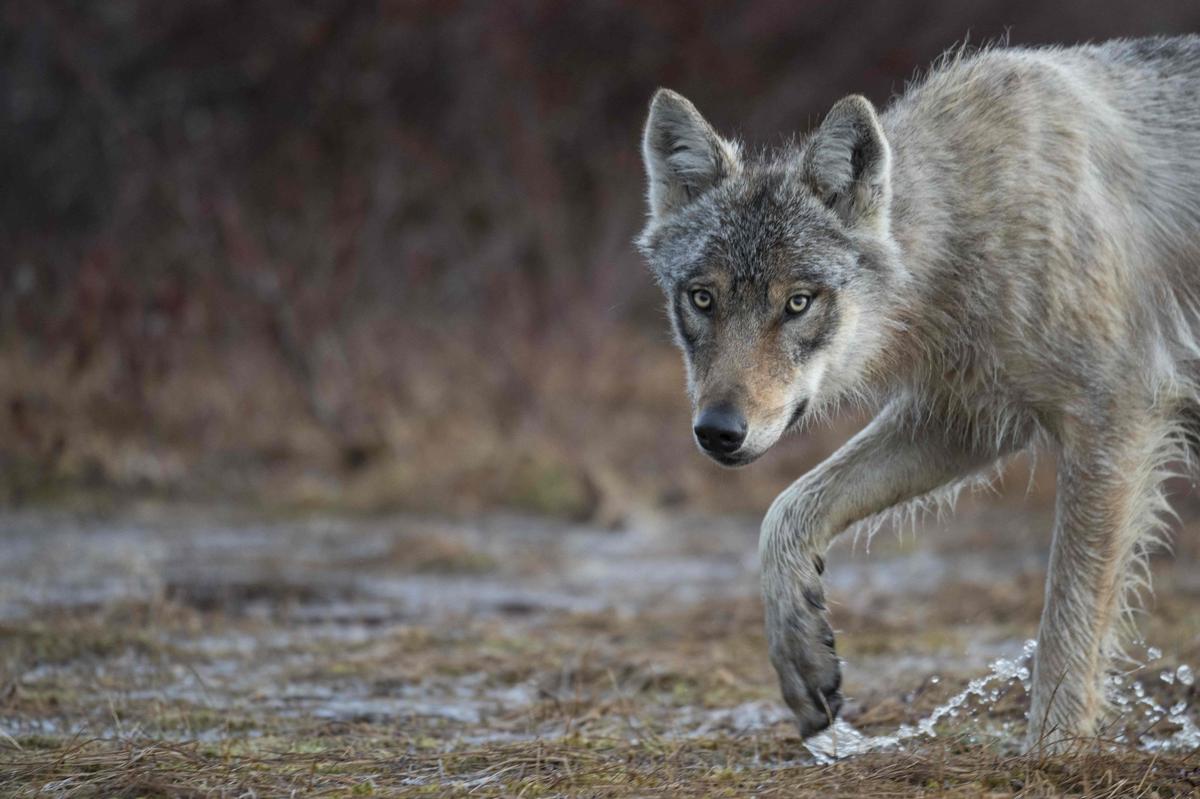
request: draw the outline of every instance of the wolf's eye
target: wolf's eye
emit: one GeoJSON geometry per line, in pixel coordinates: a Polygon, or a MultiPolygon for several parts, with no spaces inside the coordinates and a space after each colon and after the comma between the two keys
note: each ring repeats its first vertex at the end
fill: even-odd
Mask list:
{"type": "Polygon", "coordinates": [[[804,293],[798,293],[790,296],[786,304],[786,309],[789,314],[794,315],[798,315],[804,312],[808,307],[811,301],[811,295],[804,293]]]}
{"type": "Polygon", "coordinates": [[[702,311],[706,311],[710,309],[713,302],[713,298],[710,292],[704,289],[697,289],[691,292],[691,301],[696,308],[702,311]]]}

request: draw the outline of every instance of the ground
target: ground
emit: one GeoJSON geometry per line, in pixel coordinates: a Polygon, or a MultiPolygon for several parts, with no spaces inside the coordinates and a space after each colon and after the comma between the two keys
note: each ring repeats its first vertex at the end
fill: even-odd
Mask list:
{"type": "MultiPolygon", "coordinates": [[[[974,796],[987,795],[1188,796],[1200,794],[1200,755],[1179,728],[1196,720],[1186,663],[1200,663],[1200,584],[1192,547],[1182,540],[1177,558],[1155,561],[1157,596],[1141,625],[1153,661],[1125,680],[1124,709],[1104,745],[1089,744],[1061,757],[1018,752],[1026,695],[1019,679],[993,679],[978,698],[896,749],[837,759],[828,738],[809,751],[791,726],[766,656],[758,594],[755,519],[657,511],[631,515],[615,530],[503,514],[458,521],[419,516],[291,517],[156,504],[97,515],[45,510],[6,511],[0,526],[0,794],[72,796],[456,796],[974,796]]],[[[846,540],[831,553],[827,578],[846,675],[847,722],[867,734],[887,735],[921,720],[1000,659],[1017,659],[1038,625],[1049,515],[968,498],[953,518],[920,522],[920,535],[883,532],[872,542],[846,540]]]]}

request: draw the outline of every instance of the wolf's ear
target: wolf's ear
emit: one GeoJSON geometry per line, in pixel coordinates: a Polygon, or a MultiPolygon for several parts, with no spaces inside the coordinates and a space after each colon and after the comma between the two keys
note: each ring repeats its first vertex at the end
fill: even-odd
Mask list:
{"type": "Polygon", "coordinates": [[[659,89],[653,97],[643,136],[643,155],[648,181],[648,195],[651,215],[655,220],[685,205],[701,193],[740,169],[740,154],[738,145],[721,138],[686,98],[668,89],[659,89]]]}
{"type": "Polygon", "coordinates": [[[870,101],[858,94],[844,98],[835,104],[811,139],[804,155],[803,174],[815,193],[850,226],[869,226],[884,234],[888,231],[891,195],[891,151],[874,108],[870,101]]]}

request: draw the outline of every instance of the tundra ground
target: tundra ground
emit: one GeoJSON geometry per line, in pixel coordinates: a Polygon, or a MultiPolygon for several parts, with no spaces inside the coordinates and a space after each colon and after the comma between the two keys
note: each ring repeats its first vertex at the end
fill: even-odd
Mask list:
{"type": "MultiPolygon", "coordinates": [[[[767,659],[758,598],[755,519],[647,514],[614,531],[505,515],[468,523],[412,516],[281,519],[181,507],[151,507],[90,520],[62,512],[8,512],[0,522],[0,794],[21,796],[454,795],[493,796],[976,796],[983,795],[1190,796],[1200,793],[1200,752],[1143,750],[1134,744],[1173,732],[1168,721],[1146,731],[1131,714],[1109,732],[1126,742],[1083,746],[1064,756],[1021,755],[1016,748],[1027,698],[1016,683],[989,706],[939,725],[937,735],[904,748],[821,765],[792,730],[767,659]]],[[[1048,520],[1042,512],[1014,513],[969,500],[954,518],[913,535],[839,544],[827,572],[846,675],[847,717],[860,730],[884,734],[921,718],[1001,656],[1015,656],[1038,625],[1048,520]]],[[[1141,631],[1164,656],[1139,674],[1146,692],[1165,707],[1183,702],[1194,721],[1192,686],[1158,677],[1181,663],[1200,663],[1200,586],[1188,522],[1175,559],[1155,562],[1157,597],[1141,631]]]]}

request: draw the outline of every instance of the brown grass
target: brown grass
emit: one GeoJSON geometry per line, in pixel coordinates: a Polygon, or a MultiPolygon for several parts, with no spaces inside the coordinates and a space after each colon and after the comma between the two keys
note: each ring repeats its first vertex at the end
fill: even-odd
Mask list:
{"type": "Polygon", "coordinates": [[[618,522],[634,507],[679,503],[733,510],[765,507],[774,493],[842,438],[848,427],[790,443],[749,474],[725,471],[695,453],[680,359],[663,334],[617,326],[598,337],[508,340],[505,353],[466,326],[435,333],[377,317],[357,322],[341,343],[343,359],[314,359],[311,378],[298,381],[266,341],[251,337],[227,348],[204,339],[176,341],[170,367],[130,388],[120,352],[103,349],[79,368],[60,358],[47,361],[20,346],[0,347],[0,383],[16,393],[0,413],[0,499],[41,503],[96,498],[111,503],[133,496],[215,498],[284,511],[323,509],[376,512],[400,508],[463,515],[498,506],[561,517],[618,522]],[[311,413],[310,395],[317,395],[328,416],[311,413]]]}
{"type": "Polygon", "coordinates": [[[873,754],[828,766],[796,765],[797,741],[777,738],[716,738],[679,742],[637,741],[577,737],[428,752],[402,732],[383,738],[363,737],[351,729],[314,730],[314,737],[301,740],[260,739],[209,744],[134,740],[26,741],[21,751],[10,746],[0,753],[0,789],[19,795],[34,795],[39,789],[70,797],[109,796],[553,796],[632,797],[636,796],[883,797],[1079,796],[1124,798],[1194,796],[1200,788],[1200,759],[1194,754],[1162,756],[1127,749],[1082,745],[1061,755],[1003,755],[964,742],[945,741],[897,754],[873,754]]]}
{"type": "MultiPolygon", "coordinates": [[[[430,681],[449,684],[482,673],[491,687],[535,683],[541,699],[516,715],[493,714],[474,727],[428,717],[322,720],[259,708],[253,695],[242,708],[224,710],[175,698],[166,689],[154,701],[124,699],[124,691],[157,686],[157,676],[222,655],[179,650],[174,642],[202,634],[265,636],[285,622],[288,600],[280,595],[267,619],[228,617],[226,609],[161,602],[62,612],[0,629],[7,653],[0,676],[0,717],[79,722],[110,731],[102,736],[28,732],[0,742],[0,794],[16,796],[495,796],[686,797],[719,796],[917,797],[1042,796],[1135,797],[1195,796],[1200,789],[1200,753],[1151,754],[1122,745],[1088,741],[1063,754],[1015,754],[1011,744],[962,721],[940,729],[940,737],[893,752],[861,756],[832,765],[814,765],[787,722],[746,734],[719,728],[690,739],[671,732],[675,717],[692,709],[732,707],[746,701],[776,703],[774,679],[765,660],[758,602],[712,601],[688,608],[667,607],[622,620],[610,614],[559,614],[527,624],[463,619],[461,625],[384,627],[362,643],[343,645],[299,638],[274,646],[269,659],[299,664],[260,689],[266,696],[290,683],[341,686],[367,681],[381,697],[430,681]],[[19,676],[39,664],[59,667],[55,677],[30,685],[19,676]],[[484,743],[469,742],[479,732],[491,737],[484,743]]],[[[861,729],[884,731],[915,720],[962,687],[965,676],[931,682],[922,675],[895,675],[892,685],[863,693],[854,723],[861,729]]],[[[951,587],[941,603],[932,604],[921,636],[902,624],[846,633],[846,652],[863,652],[890,633],[894,652],[937,652],[943,644],[938,634],[965,620],[951,587]]],[[[1019,688],[988,708],[988,721],[1019,720],[1027,701],[1019,688]]],[[[426,563],[426,553],[414,552],[410,565],[426,563]]],[[[1000,607],[991,624],[1010,613],[1000,607]]]]}

